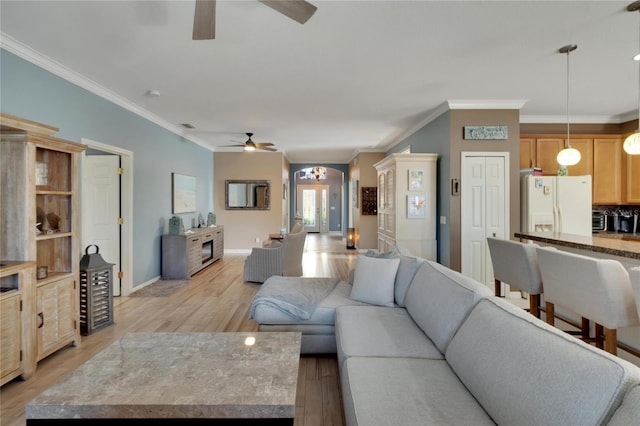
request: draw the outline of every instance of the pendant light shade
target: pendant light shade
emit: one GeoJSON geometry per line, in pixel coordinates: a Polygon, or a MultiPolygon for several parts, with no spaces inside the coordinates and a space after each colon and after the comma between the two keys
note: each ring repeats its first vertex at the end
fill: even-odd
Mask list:
{"type": "Polygon", "coordinates": [[[577,149],[569,147],[562,150],[558,153],[557,157],[557,161],[560,165],[567,166],[572,166],[576,164],[580,161],[581,157],[580,153],[577,149]]]}
{"type": "Polygon", "coordinates": [[[557,158],[557,162],[562,166],[571,166],[576,164],[581,160],[581,155],[579,151],[571,147],[570,142],[570,131],[569,108],[569,53],[577,49],[577,45],[572,44],[563,47],[559,49],[559,52],[567,55],[567,78],[566,85],[567,89],[566,100],[567,130],[567,138],[565,148],[558,153],[557,158]]]}
{"type": "MultiPolygon", "coordinates": [[[[623,147],[624,151],[628,154],[633,155],[640,155],[640,129],[639,130],[627,137],[624,142],[623,147]]],[[[631,12],[635,12],[640,11],[640,1],[635,1],[629,5],[627,9],[631,12]]],[[[638,67],[639,85],[638,103],[639,123],[639,128],[640,126],[640,63],[638,67]]],[[[639,55],[634,56],[634,59],[640,61],[639,55]]],[[[640,47],[640,30],[639,32],[639,49],[640,47]]]]}
{"type": "Polygon", "coordinates": [[[633,155],[640,155],[640,131],[636,131],[636,132],[627,137],[624,142],[623,147],[624,151],[628,154],[633,155]]]}

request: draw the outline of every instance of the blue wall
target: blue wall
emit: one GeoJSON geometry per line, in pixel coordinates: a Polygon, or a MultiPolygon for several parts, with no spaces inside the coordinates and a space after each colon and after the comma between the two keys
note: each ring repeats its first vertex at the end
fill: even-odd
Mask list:
{"type": "Polygon", "coordinates": [[[186,227],[190,227],[192,218],[199,212],[206,218],[206,213],[213,210],[213,153],[157,125],[4,50],[0,50],[0,107],[2,112],[57,127],[61,130],[54,136],[79,143],[82,137],[133,151],[134,163],[133,286],[143,283],[161,274],[160,238],[163,233],[167,219],[171,216],[171,172],[197,177],[197,213],[182,215],[186,227]]]}
{"type": "Polygon", "coordinates": [[[450,265],[450,234],[449,219],[446,225],[439,225],[439,219],[441,215],[450,218],[450,137],[450,112],[447,111],[428,124],[399,143],[389,150],[386,155],[404,150],[407,146],[411,146],[411,153],[438,153],[437,172],[437,191],[436,196],[437,200],[436,215],[438,222],[436,230],[437,246],[438,253],[437,258],[438,262],[446,266],[450,265]]]}

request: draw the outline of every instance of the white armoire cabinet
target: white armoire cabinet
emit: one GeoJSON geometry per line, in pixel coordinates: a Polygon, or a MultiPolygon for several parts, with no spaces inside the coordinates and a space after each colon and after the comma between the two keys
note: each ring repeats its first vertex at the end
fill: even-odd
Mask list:
{"type": "Polygon", "coordinates": [[[374,165],[377,171],[378,179],[378,250],[387,252],[397,245],[408,249],[416,256],[436,261],[436,176],[437,154],[423,153],[421,154],[391,154],[374,165]]]}

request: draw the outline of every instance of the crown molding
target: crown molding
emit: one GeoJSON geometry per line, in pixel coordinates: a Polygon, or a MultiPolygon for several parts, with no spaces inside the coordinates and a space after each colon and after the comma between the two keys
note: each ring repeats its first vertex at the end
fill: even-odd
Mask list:
{"type": "Polygon", "coordinates": [[[65,80],[121,107],[187,140],[211,151],[212,149],[206,142],[197,138],[189,137],[181,127],[165,120],[134,103],[75,71],[48,57],[3,32],[0,32],[0,48],[17,56],[65,80]]]}
{"type": "MultiPolygon", "coordinates": [[[[629,114],[614,116],[570,116],[570,124],[620,124],[637,118],[638,116],[630,113],[629,114]]],[[[566,124],[567,120],[566,116],[538,115],[520,115],[520,123],[535,124],[555,124],[562,123],[566,124]]]]}
{"type": "Polygon", "coordinates": [[[524,99],[509,100],[507,99],[490,99],[488,100],[447,100],[446,103],[451,110],[466,109],[464,110],[485,109],[515,109],[520,110],[528,100],[524,99]]]}

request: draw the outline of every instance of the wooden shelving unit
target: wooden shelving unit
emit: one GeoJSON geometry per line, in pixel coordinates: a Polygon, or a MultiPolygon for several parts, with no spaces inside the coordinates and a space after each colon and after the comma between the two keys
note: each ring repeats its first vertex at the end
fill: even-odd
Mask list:
{"type": "Polygon", "coordinates": [[[79,325],[78,280],[79,266],[78,217],[78,172],[79,156],[86,146],[53,137],[56,128],[0,113],[1,134],[0,153],[1,178],[4,188],[0,197],[3,207],[3,214],[0,220],[0,259],[5,260],[30,262],[32,272],[24,276],[20,292],[23,306],[22,319],[23,376],[28,376],[35,368],[37,361],[70,344],[80,344],[79,325]],[[46,278],[36,279],[35,268],[46,268],[46,278]]]}

